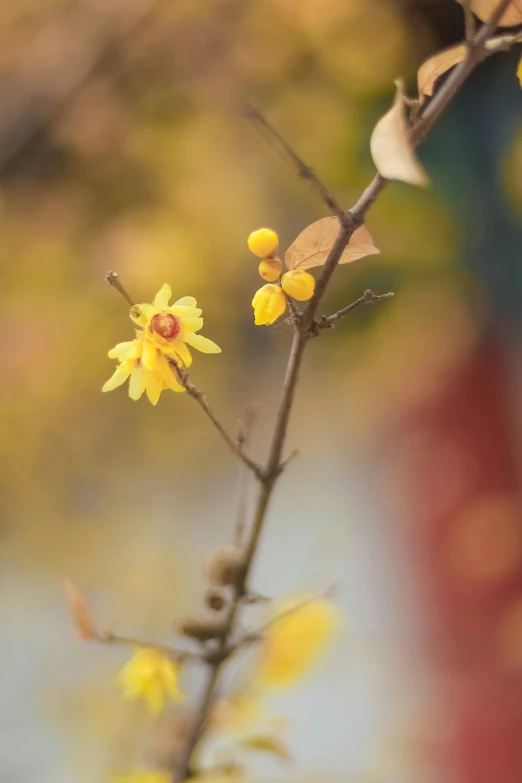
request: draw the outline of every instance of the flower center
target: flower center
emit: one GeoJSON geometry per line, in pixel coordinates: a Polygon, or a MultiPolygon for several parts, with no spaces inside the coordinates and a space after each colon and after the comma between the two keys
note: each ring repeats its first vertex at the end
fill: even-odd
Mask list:
{"type": "Polygon", "coordinates": [[[165,339],[168,340],[173,340],[177,338],[181,331],[180,319],[168,313],[162,312],[163,313],[158,313],[152,317],[150,325],[150,330],[155,332],[165,339]]]}

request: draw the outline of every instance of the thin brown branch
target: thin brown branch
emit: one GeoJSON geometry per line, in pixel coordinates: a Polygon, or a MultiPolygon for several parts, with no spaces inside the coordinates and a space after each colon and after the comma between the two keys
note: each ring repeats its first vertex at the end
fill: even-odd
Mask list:
{"type": "MultiPolygon", "coordinates": [[[[249,474],[243,462],[239,465],[238,486],[238,503],[235,532],[235,542],[236,546],[240,547],[244,540],[248,504],[249,474]]],[[[248,407],[245,412],[239,426],[237,442],[239,448],[243,451],[251,442],[253,428],[256,412],[253,407],[248,407]]]]}
{"type": "MultiPolygon", "coordinates": [[[[267,459],[260,483],[258,497],[248,541],[245,549],[244,576],[240,584],[236,586],[216,660],[212,663],[187,743],[177,762],[174,772],[174,783],[182,783],[189,773],[191,756],[205,729],[218,692],[221,668],[226,661],[242,598],[248,593],[248,581],[257,550],[275,484],[281,469],[281,457],[305,348],[310,337],[310,326],[314,321],[319,306],[344,249],[355,229],[363,223],[366,214],[386,185],[388,180],[377,174],[352,209],[340,216],[336,201],[333,210],[340,220],[339,234],[329,254],[317,283],[315,292],[301,316],[299,329],[294,334],[285,376],[282,393],[267,459]]],[[[469,49],[468,57],[455,70],[421,116],[412,132],[414,143],[419,143],[444,111],[458,90],[485,55],[485,44],[511,0],[502,0],[489,22],[482,26],[469,49]]],[[[272,146],[276,141],[279,148],[300,171],[308,169],[286,142],[281,146],[279,133],[275,136],[270,132],[272,146]]],[[[311,179],[314,186],[321,194],[331,209],[329,194],[317,179],[311,179]]]]}
{"type": "Polygon", "coordinates": [[[300,177],[310,182],[312,186],[319,194],[331,212],[342,220],[344,219],[344,211],[335,197],[319,178],[311,167],[309,167],[280,133],[257,108],[248,103],[245,108],[245,115],[252,123],[269,144],[286,160],[293,166],[300,177]]]}
{"type": "Polygon", "coordinates": [[[106,274],[105,279],[107,283],[118,291],[129,305],[132,308],[135,304],[135,303],[130,296],[122,284],[118,273],[110,271],[106,274]]]}
{"type": "Polygon", "coordinates": [[[232,452],[251,470],[259,481],[264,481],[264,474],[260,466],[246,454],[244,453],[242,443],[231,436],[217,417],[208,401],[204,393],[193,384],[186,369],[177,365],[172,361],[168,361],[176,374],[179,381],[186,391],[187,395],[196,401],[205,413],[227,444],[232,452]]]}

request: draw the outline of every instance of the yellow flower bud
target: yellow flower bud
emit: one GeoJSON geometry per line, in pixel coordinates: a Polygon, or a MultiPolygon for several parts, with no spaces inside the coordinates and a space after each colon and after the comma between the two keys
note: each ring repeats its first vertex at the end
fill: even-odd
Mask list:
{"type": "Polygon", "coordinates": [[[285,312],[287,303],[285,294],[279,285],[271,284],[267,284],[257,291],[252,301],[252,305],[254,309],[256,325],[267,325],[271,324],[285,312]]]}
{"type": "Polygon", "coordinates": [[[276,258],[268,258],[270,259],[263,260],[259,263],[258,270],[261,277],[268,282],[274,282],[280,278],[282,267],[282,262],[276,258]]]}
{"type": "Polygon", "coordinates": [[[281,284],[284,291],[287,295],[299,301],[305,301],[311,298],[314,292],[315,286],[315,280],[313,276],[305,271],[297,270],[287,272],[283,277],[281,284]]]}
{"type": "Polygon", "coordinates": [[[262,258],[266,258],[272,256],[276,252],[279,242],[277,233],[270,229],[266,228],[262,228],[251,233],[248,238],[248,246],[251,252],[257,256],[262,258]]]}

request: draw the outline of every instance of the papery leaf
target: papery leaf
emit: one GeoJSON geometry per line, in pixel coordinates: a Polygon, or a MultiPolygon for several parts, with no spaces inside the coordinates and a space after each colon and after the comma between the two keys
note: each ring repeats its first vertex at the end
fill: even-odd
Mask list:
{"type": "Polygon", "coordinates": [[[259,735],[257,736],[246,737],[240,741],[241,746],[249,750],[268,753],[284,761],[288,762],[292,760],[289,750],[279,738],[272,736],[259,735]]]}
{"type": "Polygon", "coordinates": [[[428,184],[428,177],[416,157],[409,136],[409,130],[405,111],[406,101],[399,86],[398,86],[392,108],[379,120],[374,129],[370,141],[370,151],[376,167],[380,174],[387,179],[402,181],[413,185],[424,186],[428,184]]]}
{"type": "Polygon", "coordinates": [[[442,50],[424,62],[420,67],[417,74],[418,92],[419,98],[422,102],[426,96],[430,97],[433,93],[434,86],[438,78],[463,60],[466,56],[469,48],[464,44],[460,44],[455,46],[442,50]]]}
{"type": "MultiPolygon", "coordinates": [[[[323,265],[326,261],[329,253],[339,233],[340,225],[339,220],[332,216],[320,220],[308,226],[296,239],[285,253],[284,261],[288,269],[292,270],[297,269],[301,270],[323,265]]],[[[363,225],[353,233],[340,259],[338,264],[346,264],[368,255],[380,253],[374,245],[368,229],[363,225]]]]}
{"type": "Polygon", "coordinates": [[[98,635],[93,617],[87,604],[79,591],[72,581],[65,579],[64,582],[65,595],[75,624],[78,635],[83,639],[90,640],[97,639],[98,635]]]}
{"type": "MultiPolygon", "coordinates": [[[[470,0],[470,7],[474,14],[482,21],[488,21],[500,3],[500,0],[470,0]]],[[[510,4],[498,23],[499,25],[507,27],[522,24],[522,0],[511,0],[510,4]]],[[[464,4],[463,0],[457,0],[462,6],[464,4]]]]}

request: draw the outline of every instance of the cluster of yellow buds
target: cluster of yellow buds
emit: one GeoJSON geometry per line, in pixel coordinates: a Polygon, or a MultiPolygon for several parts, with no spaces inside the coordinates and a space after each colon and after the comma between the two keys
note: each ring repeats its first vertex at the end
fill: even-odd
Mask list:
{"type": "Polygon", "coordinates": [[[256,292],[252,301],[256,325],[268,325],[274,323],[286,310],[288,297],[300,301],[305,301],[311,298],[314,292],[315,280],[312,275],[302,270],[291,270],[282,274],[283,268],[283,263],[277,256],[279,241],[277,233],[268,228],[261,228],[251,233],[248,238],[248,246],[252,253],[262,259],[258,267],[259,275],[268,282],[256,292]]]}

